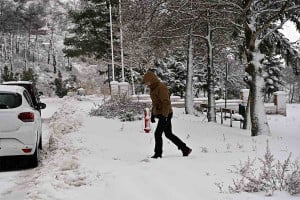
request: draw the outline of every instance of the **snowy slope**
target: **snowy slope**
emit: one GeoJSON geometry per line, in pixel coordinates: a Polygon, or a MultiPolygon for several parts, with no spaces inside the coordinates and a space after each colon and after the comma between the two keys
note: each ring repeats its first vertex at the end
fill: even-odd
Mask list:
{"type": "MultiPolygon", "coordinates": [[[[252,158],[260,157],[264,154],[266,146],[266,140],[269,140],[271,150],[277,159],[286,159],[289,153],[293,151],[293,159],[300,158],[300,151],[298,147],[300,140],[299,132],[300,128],[299,118],[300,105],[288,105],[288,117],[278,116],[268,116],[273,136],[266,136],[250,137],[250,131],[239,129],[238,122],[234,123],[234,127],[206,122],[204,115],[199,117],[185,115],[183,109],[175,109],[173,124],[173,131],[193,149],[191,156],[183,157],[173,144],[164,139],[164,153],[162,159],[155,160],[147,158],[153,154],[154,141],[153,132],[149,134],[144,134],[142,121],[130,122],[121,122],[116,119],[108,119],[87,116],[94,102],[100,102],[102,98],[88,97],[80,101],[74,98],[54,99],[43,99],[47,104],[47,109],[43,112],[44,124],[44,152],[41,166],[35,169],[7,172],[0,172],[0,199],[11,200],[36,199],[51,200],[55,199],[64,200],[100,199],[109,200],[120,200],[124,199],[137,200],[194,200],[247,199],[251,200],[270,199],[262,193],[252,193],[230,194],[227,189],[235,175],[229,172],[233,165],[238,165],[240,160],[245,161],[248,156],[252,158]],[[221,186],[220,190],[216,185],[221,186]]],[[[299,199],[300,196],[291,196],[285,192],[275,192],[271,200],[299,199]]]]}

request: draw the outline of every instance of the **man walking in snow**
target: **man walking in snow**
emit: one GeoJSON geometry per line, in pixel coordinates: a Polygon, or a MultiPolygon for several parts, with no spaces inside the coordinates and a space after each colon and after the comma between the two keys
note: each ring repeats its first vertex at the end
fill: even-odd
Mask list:
{"type": "Polygon", "coordinates": [[[164,131],[166,137],[174,143],[182,152],[183,156],[187,156],[193,151],[188,146],[175,135],[172,132],[172,126],[171,121],[173,114],[170,98],[169,92],[167,86],[161,82],[153,72],[149,71],[144,75],[144,82],[150,89],[150,95],[152,102],[151,118],[151,122],[154,123],[156,118],[159,118],[158,123],[155,132],[155,144],[154,155],[150,158],[155,158],[162,157],[162,150],[163,144],[162,135],[164,131]]]}

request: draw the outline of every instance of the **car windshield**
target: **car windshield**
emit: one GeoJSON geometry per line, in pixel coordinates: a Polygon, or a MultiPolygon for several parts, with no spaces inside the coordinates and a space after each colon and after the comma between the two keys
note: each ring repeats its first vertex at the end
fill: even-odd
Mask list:
{"type": "Polygon", "coordinates": [[[22,96],[20,94],[14,93],[1,93],[0,91],[0,109],[6,109],[19,107],[22,103],[22,96]]]}

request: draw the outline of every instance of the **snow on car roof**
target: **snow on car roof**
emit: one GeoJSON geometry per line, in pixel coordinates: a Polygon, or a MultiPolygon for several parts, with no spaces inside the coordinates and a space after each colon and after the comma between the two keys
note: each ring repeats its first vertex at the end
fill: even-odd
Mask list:
{"type": "Polygon", "coordinates": [[[30,81],[7,81],[5,82],[1,83],[3,84],[32,84],[32,82],[30,81]]]}
{"type": "Polygon", "coordinates": [[[0,85],[0,92],[15,92],[22,93],[25,89],[25,88],[21,86],[9,85],[0,85]]]}

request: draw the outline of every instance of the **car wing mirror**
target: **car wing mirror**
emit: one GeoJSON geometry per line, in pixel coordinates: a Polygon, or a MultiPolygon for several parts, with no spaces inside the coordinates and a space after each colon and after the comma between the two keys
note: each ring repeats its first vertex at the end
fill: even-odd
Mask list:
{"type": "Polygon", "coordinates": [[[45,109],[46,108],[46,104],[44,103],[40,103],[38,104],[40,109],[45,109]]]}

